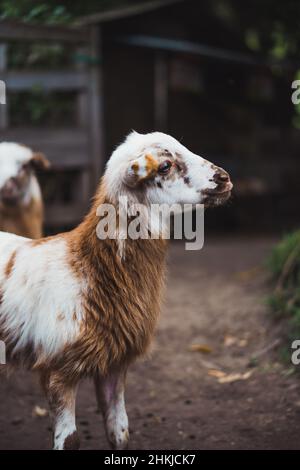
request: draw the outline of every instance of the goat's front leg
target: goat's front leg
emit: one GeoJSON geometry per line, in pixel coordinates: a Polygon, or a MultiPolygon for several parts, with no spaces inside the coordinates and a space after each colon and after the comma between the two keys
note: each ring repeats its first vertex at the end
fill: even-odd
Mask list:
{"type": "Polygon", "coordinates": [[[43,374],[41,378],[41,382],[49,403],[51,415],[52,415],[54,429],[53,434],[53,450],[78,450],[80,445],[75,420],[75,406],[77,386],[67,384],[59,374],[53,372],[51,373],[43,374]]]}
{"type": "Polygon", "coordinates": [[[98,406],[102,413],[104,419],[107,438],[113,448],[118,450],[127,449],[129,437],[128,424],[128,420],[125,405],[124,395],[126,370],[121,370],[123,371],[113,372],[104,377],[98,374],[94,377],[95,387],[98,406]]]}

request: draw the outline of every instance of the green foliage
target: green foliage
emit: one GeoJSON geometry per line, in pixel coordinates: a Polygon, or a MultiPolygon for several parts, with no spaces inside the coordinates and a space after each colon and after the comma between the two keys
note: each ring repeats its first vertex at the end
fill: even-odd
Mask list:
{"type": "Polygon", "coordinates": [[[245,32],[245,42],[248,48],[253,51],[259,51],[261,47],[259,35],[257,31],[253,29],[247,29],[245,32]]]}
{"type": "Polygon", "coordinates": [[[0,18],[2,19],[21,20],[26,22],[50,24],[64,24],[69,23],[77,17],[130,4],[139,3],[138,0],[90,0],[87,2],[72,0],[55,0],[44,2],[39,2],[35,0],[20,0],[16,1],[6,0],[0,0],[0,18]]]}
{"type": "Polygon", "coordinates": [[[74,94],[70,92],[55,92],[49,93],[41,88],[40,86],[35,86],[30,92],[14,93],[10,94],[10,99],[9,103],[11,112],[11,124],[17,126],[25,125],[24,124],[37,126],[57,127],[61,125],[74,125],[76,119],[74,94]]]}
{"type": "MultiPolygon", "coordinates": [[[[267,262],[268,267],[275,279],[279,279],[286,262],[291,253],[296,251],[300,246],[300,231],[295,231],[285,236],[281,242],[274,248],[267,262]]],[[[297,259],[300,269],[300,249],[297,259]]]]}
{"type": "Polygon", "coordinates": [[[42,3],[30,0],[20,0],[17,2],[11,2],[11,0],[1,0],[0,3],[0,19],[10,19],[21,20],[27,22],[39,22],[47,24],[64,24],[69,22],[72,18],[71,14],[64,5],[56,5],[55,2],[44,2],[42,3]]]}
{"type": "Polygon", "coordinates": [[[271,309],[277,318],[287,318],[289,328],[288,335],[290,339],[300,337],[300,231],[296,231],[288,235],[274,248],[272,253],[267,262],[268,267],[277,285],[275,290],[268,300],[271,309]]]}

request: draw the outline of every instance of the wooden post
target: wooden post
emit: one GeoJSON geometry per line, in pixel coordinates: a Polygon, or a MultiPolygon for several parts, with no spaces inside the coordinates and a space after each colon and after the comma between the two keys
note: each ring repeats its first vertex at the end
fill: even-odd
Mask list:
{"type": "MultiPolygon", "coordinates": [[[[88,111],[89,101],[88,103],[89,98],[87,88],[79,92],[77,96],[76,110],[77,112],[76,121],[78,126],[86,129],[88,125],[88,111]]],[[[89,51],[87,46],[81,46],[76,49],[76,54],[80,60],[80,57],[88,56],[89,51]]],[[[82,73],[86,73],[88,76],[88,65],[82,62],[76,62],[75,65],[76,69],[82,73]]]]}
{"type": "Polygon", "coordinates": [[[154,116],[155,130],[165,132],[167,132],[168,122],[168,63],[166,54],[161,52],[157,52],[155,57],[154,72],[154,116]]]}
{"type": "Polygon", "coordinates": [[[105,166],[104,141],[103,94],[103,68],[102,43],[102,39],[100,25],[91,26],[91,36],[90,55],[96,62],[90,66],[90,76],[89,93],[90,119],[88,124],[90,128],[90,143],[92,162],[92,179],[92,192],[93,194],[105,166]]]}
{"type": "MultiPolygon", "coordinates": [[[[3,77],[6,69],[7,63],[7,45],[5,44],[0,44],[0,80],[2,79],[2,75],[3,73],[3,77]]],[[[4,129],[8,127],[8,112],[7,108],[8,104],[6,99],[6,104],[0,104],[0,129],[4,129]]]]}

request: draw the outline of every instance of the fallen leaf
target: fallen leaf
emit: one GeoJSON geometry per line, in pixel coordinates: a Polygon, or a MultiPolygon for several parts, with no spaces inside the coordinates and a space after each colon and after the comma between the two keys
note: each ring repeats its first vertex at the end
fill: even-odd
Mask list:
{"type": "Polygon", "coordinates": [[[219,383],[229,383],[241,380],[247,380],[252,375],[253,371],[249,371],[243,374],[237,373],[232,373],[218,379],[219,383]]]}
{"type": "Polygon", "coordinates": [[[208,375],[213,376],[211,377],[221,378],[226,376],[226,372],[225,374],[223,371],[215,369],[211,369],[208,371],[208,375]]]}
{"type": "Polygon", "coordinates": [[[252,370],[250,371],[249,371],[243,374],[243,380],[245,380],[251,377],[254,371],[252,370]]]}
{"type": "Polygon", "coordinates": [[[254,267],[249,269],[249,270],[242,271],[235,273],[234,277],[238,280],[245,282],[253,279],[257,277],[262,271],[262,267],[260,266],[254,266],[254,267]]]}
{"type": "Polygon", "coordinates": [[[224,340],[224,346],[229,347],[236,344],[240,347],[244,347],[248,344],[248,340],[245,338],[239,339],[233,336],[229,335],[225,335],[224,340]]]}
{"type": "Polygon", "coordinates": [[[199,352],[201,352],[207,354],[212,352],[212,348],[209,346],[205,344],[192,344],[189,348],[190,351],[199,352]]]}
{"type": "Polygon", "coordinates": [[[160,424],[162,421],[160,416],[154,416],[154,420],[158,423],[160,424]]]}
{"type": "Polygon", "coordinates": [[[33,416],[40,417],[46,417],[48,414],[48,410],[37,405],[36,405],[33,410],[33,416]]]}
{"type": "Polygon", "coordinates": [[[230,335],[225,335],[224,340],[224,346],[229,347],[236,343],[237,342],[237,338],[234,337],[230,335]]]}

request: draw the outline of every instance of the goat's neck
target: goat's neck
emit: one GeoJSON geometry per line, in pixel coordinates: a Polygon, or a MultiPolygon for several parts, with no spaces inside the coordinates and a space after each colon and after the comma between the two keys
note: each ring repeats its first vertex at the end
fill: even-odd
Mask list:
{"type": "Polygon", "coordinates": [[[155,239],[144,239],[132,240],[129,238],[120,241],[119,236],[118,227],[116,233],[116,239],[110,239],[100,240],[97,235],[97,228],[100,218],[97,214],[97,209],[104,204],[113,204],[117,217],[117,228],[119,220],[119,205],[112,203],[107,197],[103,181],[99,187],[94,199],[92,207],[81,225],[75,229],[80,250],[87,255],[95,259],[102,255],[105,250],[109,250],[110,254],[117,263],[123,262],[126,267],[126,261],[130,258],[132,262],[135,259],[146,262],[149,256],[157,263],[163,264],[167,247],[167,242],[161,238],[155,239]]]}
{"type": "Polygon", "coordinates": [[[120,257],[118,250],[118,240],[99,240],[96,231],[99,218],[96,214],[97,207],[101,204],[109,203],[101,185],[91,210],[81,225],[68,235],[71,252],[71,263],[77,275],[84,279],[87,288],[84,292],[84,306],[86,318],[85,327],[80,348],[87,347],[91,354],[88,358],[88,367],[101,367],[104,372],[111,368],[129,362],[146,351],[152,336],[160,310],[162,289],[164,278],[164,263],[167,243],[163,240],[125,240],[124,257],[120,257]],[[113,330],[113,334],[107,334],[113,330]]]}

